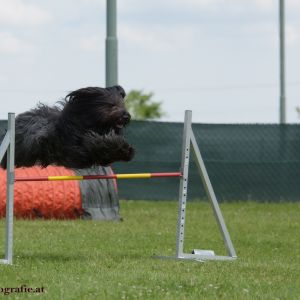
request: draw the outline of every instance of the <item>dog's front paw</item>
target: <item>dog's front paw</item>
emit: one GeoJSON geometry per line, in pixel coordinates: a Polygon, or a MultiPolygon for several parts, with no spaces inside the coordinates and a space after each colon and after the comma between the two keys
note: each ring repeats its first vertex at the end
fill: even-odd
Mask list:
{"type": "Polygon", "coordinates": [[[127,145],[127,147],[123,147],[122,150],[121,160],[125,161],[129,161],[132,160],[135,154],[135,150],[131,145],[127,145]]]}

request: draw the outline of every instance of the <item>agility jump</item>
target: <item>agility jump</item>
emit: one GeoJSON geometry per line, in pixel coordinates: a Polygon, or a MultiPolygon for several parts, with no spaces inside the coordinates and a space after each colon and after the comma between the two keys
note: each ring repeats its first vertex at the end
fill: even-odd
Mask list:
{"type": "Polygon", "coordinates": [[[177,233],[176,238],[176,251],[175,256],[171,257],[160,256],[160,258],[203,261],[208,260],[235,260],[237,256],[224,220],[216,197],[205,167],[201,154],[192,129],[192,111],[186,111],[183,132],[182,155],[180,172],[158,173],[117,174],[111,175],[94,175],[72,176],[55,176],[16,178],[14,176],[15,134],[15,116],[12,112],[8,114],[8,130],[0,147],[0,162],[6,153],[7,155],[6,159],[7,173],[7,191],[6,214],[6,229],[5,252],[5,258],[0,261],[3,264],[12,264],[13,258],[13,213],[14,191],[14,184],[23,181],[44,181],[67,180],[82,180],[105,179],[129,179],[148,178],[177,177],[180,181],[179,187],[177,233]],[[192,253],[184,253],[184,236],[187,195],[188,189],[188,171],[190,156],[190,150],[191,148],[204,187],[208,198],[210,202],[224,242],[228,255],[224,256],[215,255],[214,251],[208,250],[194,249],[192,253]]]}

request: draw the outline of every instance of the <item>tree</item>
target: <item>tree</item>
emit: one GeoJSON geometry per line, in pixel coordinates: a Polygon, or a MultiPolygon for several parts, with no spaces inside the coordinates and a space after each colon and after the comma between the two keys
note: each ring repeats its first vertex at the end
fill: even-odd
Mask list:
{"type": "Polygon", "coordinates": [[[158,119],[165,115],[161,108],[162,102],[153,101],[152,98],[155,95],[151,92],[147,94],[142,92],[144,91],[141,90],[131,90],[127,96],[126,97],[125,101],[125,105],[127,109],[131,115],[133,119],[138,120],[154,119],[158,119]]]}
{"type": "Polygon", "coordinates": [[[300,117],[300,107],[296,107],[296,111],[298,112],[299,119],[300,117]]]}

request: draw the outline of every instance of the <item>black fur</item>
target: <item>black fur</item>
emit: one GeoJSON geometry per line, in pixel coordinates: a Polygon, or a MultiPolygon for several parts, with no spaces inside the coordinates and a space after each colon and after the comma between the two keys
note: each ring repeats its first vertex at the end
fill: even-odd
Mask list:
{"type": "MultiPolygon", "coordinates": [[[[36,108],[21,114],[16,117],[16,128],[15,167],[30,167],[34,165],[40,165],[44,167],[51,165],[63,166],[69,168],[87,168],[96,165],[106,166],[116,161],[128,161],[132,159],[134,155],[134,149],[125,140],[122,134],[122,128],[128,124],[130,120],[130,115],[126,110],[124,104],[125,93],[122,87],[118,86],[108,88],[90,87],[81,89],[74,91],[67,95],[64,101],[60,102],[57,106],[51,107],[41,104],[36,108]]],[[[6,156],[1,162],[1,167],[6,168],[6,156]]]]}

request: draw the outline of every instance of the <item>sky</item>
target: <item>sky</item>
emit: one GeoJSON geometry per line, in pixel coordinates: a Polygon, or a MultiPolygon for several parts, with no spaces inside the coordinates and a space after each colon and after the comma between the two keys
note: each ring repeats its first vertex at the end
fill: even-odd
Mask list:
{"type": "MultiPolygon", "coordinates": [[[[154,93],[153,100],[162,102],[162,107],[166,114],[163,121],[183,121],[184,110],[189,109],[193,111],[193,121],[199,123],[279,123],[279,49],[278,0],[150,0],[118,0],[118,13],[119,83],[128,91],[136,89],[154,93]]],[[[0,119],[6,119],[8,112],[20,113],[32,108],[39,102],[53,105],[70,91],[87,86],[105,86],[105,76],[106,0],[0,0],[0,119]]],[[[291,123],[300,122],[300,117],[295,110],[300,104],[300,0],[286,0],[286,70],[287,122],[291,123]]]]}

